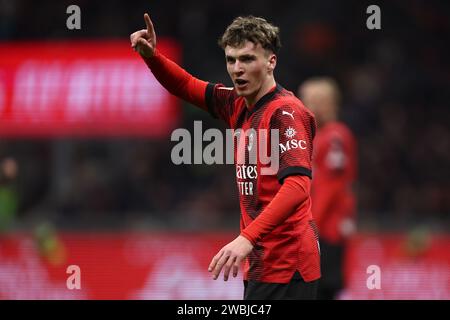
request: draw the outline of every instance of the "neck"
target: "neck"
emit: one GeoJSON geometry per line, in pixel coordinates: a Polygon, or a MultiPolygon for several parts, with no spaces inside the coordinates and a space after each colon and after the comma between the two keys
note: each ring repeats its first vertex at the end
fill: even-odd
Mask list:
{"type": "Polygon", "coordinates": [[[272,89],[277,85],[273,76],[272,76],[268,79],[267,79],[261,87],[255,94],[251,96],[245,97],[245,100],[247,108],[250,108],[254,106],[258,101],[260,99],[272,89]]]}

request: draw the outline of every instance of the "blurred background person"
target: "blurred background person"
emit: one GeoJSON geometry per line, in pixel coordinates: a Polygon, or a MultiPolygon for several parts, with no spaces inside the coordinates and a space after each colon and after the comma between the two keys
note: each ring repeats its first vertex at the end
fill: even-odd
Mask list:
{"type": "Polygon", "coordinates": [[[321,250],[321,262],[322,278],[319,285],[318,299],[336,299],[339,292],[343,287],[343,266],[346,243],[349,236],[355,232],[355,222],[356,200],[353,188],[357,173],[357,164],[356,141],[352,132],[348,126],[339,120],[340,91],[334,78],[318,77],[306,80],[298,89],[298,94],[307,108],[315,114],[318,131],[314,140],[312,193],[313,205],[313,215],[318,225],[321,250]]]}

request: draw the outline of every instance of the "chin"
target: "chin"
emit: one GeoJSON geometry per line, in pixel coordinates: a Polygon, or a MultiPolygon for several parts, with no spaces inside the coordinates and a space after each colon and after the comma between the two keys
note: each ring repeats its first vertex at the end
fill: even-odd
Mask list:
{"type": "Polygon", "coordinates": [[[245,91],[240,90],[236,88],[235,89],[236,94],[240,97],[243,96],[245,96],[245,91]]]}
{"type": "Polygon", "coordinates": [[[240,97],[245,97],[243,98],[250,96],[254,93],[247,89],[245,90],[240,90],[237,88],[235,88],[236,94],[240,97]]]}

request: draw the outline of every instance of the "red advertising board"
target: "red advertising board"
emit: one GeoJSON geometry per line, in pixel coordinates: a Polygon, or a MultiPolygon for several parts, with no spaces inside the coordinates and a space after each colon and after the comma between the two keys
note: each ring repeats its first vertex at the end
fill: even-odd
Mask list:
{"type": "Polygon", "coordinates": [[[155,233],[148,233],[142,234],[135,233],[113,234],[66,234],[59,236],[57,242],[61,245],[54,245],[55,239],[50,240],[48,246],[53,248],[45,253],[45,244],[37,242],[32,236],[16,235],[0,238],[0,299],[138,299],[153,300],[194,299],[241,299],[243,293],[242,274],[235,278],[231,277],[227,282],[220,280],[213,280],[207,269],[211,259],[233,236],[229,234],[155,233]],[[80,289],[72,288],[67,283],[72,275],[70,266],[78,266],[80,273],[80,289]]]}
{"type": "MultiPolygon", "coordinates": [[[[41,136],[158,136],[167,135],[169,131],[175,127],[179,117],[178,100],[167,92],[157,81],[139,56],[130,47],[129,41],[95,41],[40,42],[8,42],[0,43],[0,137],[24,136],[28,137],[41,136]]],[[[160,39],[157,47],[165,54],[175,61],[180,61],[180,48],[174,41],[160,39]]]]}
{"type": "Polygon", "coordinates": [[[423,232],[413,232],[409,234],[374,234],[358,235],[351,240],[345,263],[346,288],[341,295],[341,299],[357,299],[396,300],[400,299],[415,300],[450,300],[450,235],[433,235],[423,232]]]}
{"type": "MultiPolygon", "coordinates": [[[[0,299],[94,299],[203,300],[219,300],[242,299],[243,290],[242,273],[236,278],[230,277],[226,283],[220,278],[214,281],[207,269],[211,259],[221,247],[234,238],[235,234],[223,233],[170,233],[149,231],[144,233],[87,233],[64,234],[38,242],[32,235],[18,234],[0,236],[0,299]],[[79,288],[73,286],[74,266],[79,270],[79,288]]],[[[425,246],[411,246],[404,234],[391,235],[358,235],[351,242],[346,261],[346,287],[341,295],[341,299],[450,299],[450,236],[431,236],[425,246]],[[368,283],[372,274],[367,273],[368,267],[375,265],[380,268],[380,288],[375,288],[368,283]]]]}

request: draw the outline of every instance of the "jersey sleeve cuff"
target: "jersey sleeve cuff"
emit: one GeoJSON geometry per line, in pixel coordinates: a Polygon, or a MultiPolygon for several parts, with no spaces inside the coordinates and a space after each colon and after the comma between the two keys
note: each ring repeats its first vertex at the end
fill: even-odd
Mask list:
{"type": "Polygon", "coordinates": [[[249,233],[244,230],[242,230],[240,234],[242,236],[248,240],[250,241],[253,246],[256,246],[256,241],[257,243],[256,239],[254,239],[249,233]]]}
{"type": "Polygon", "coordinates": [[[284,168],[284,169],[278,172],[277,177],[280,184],[283,184],[285,178],[292,175],[299,175],[306,176],[312,179],[312,173],[311,169],[299,166],[292,166],[290,167],[284,168]]]}
{"type": "Polygon", "coordinates": [[[157,51],[157,47],[156,49],[155,47],[153,55],[151,57],[147,57],[140,55],[141,57],[148,66],[150,66],[153,61],[160,58],[160,54],[158,49],[157,51]]]}

